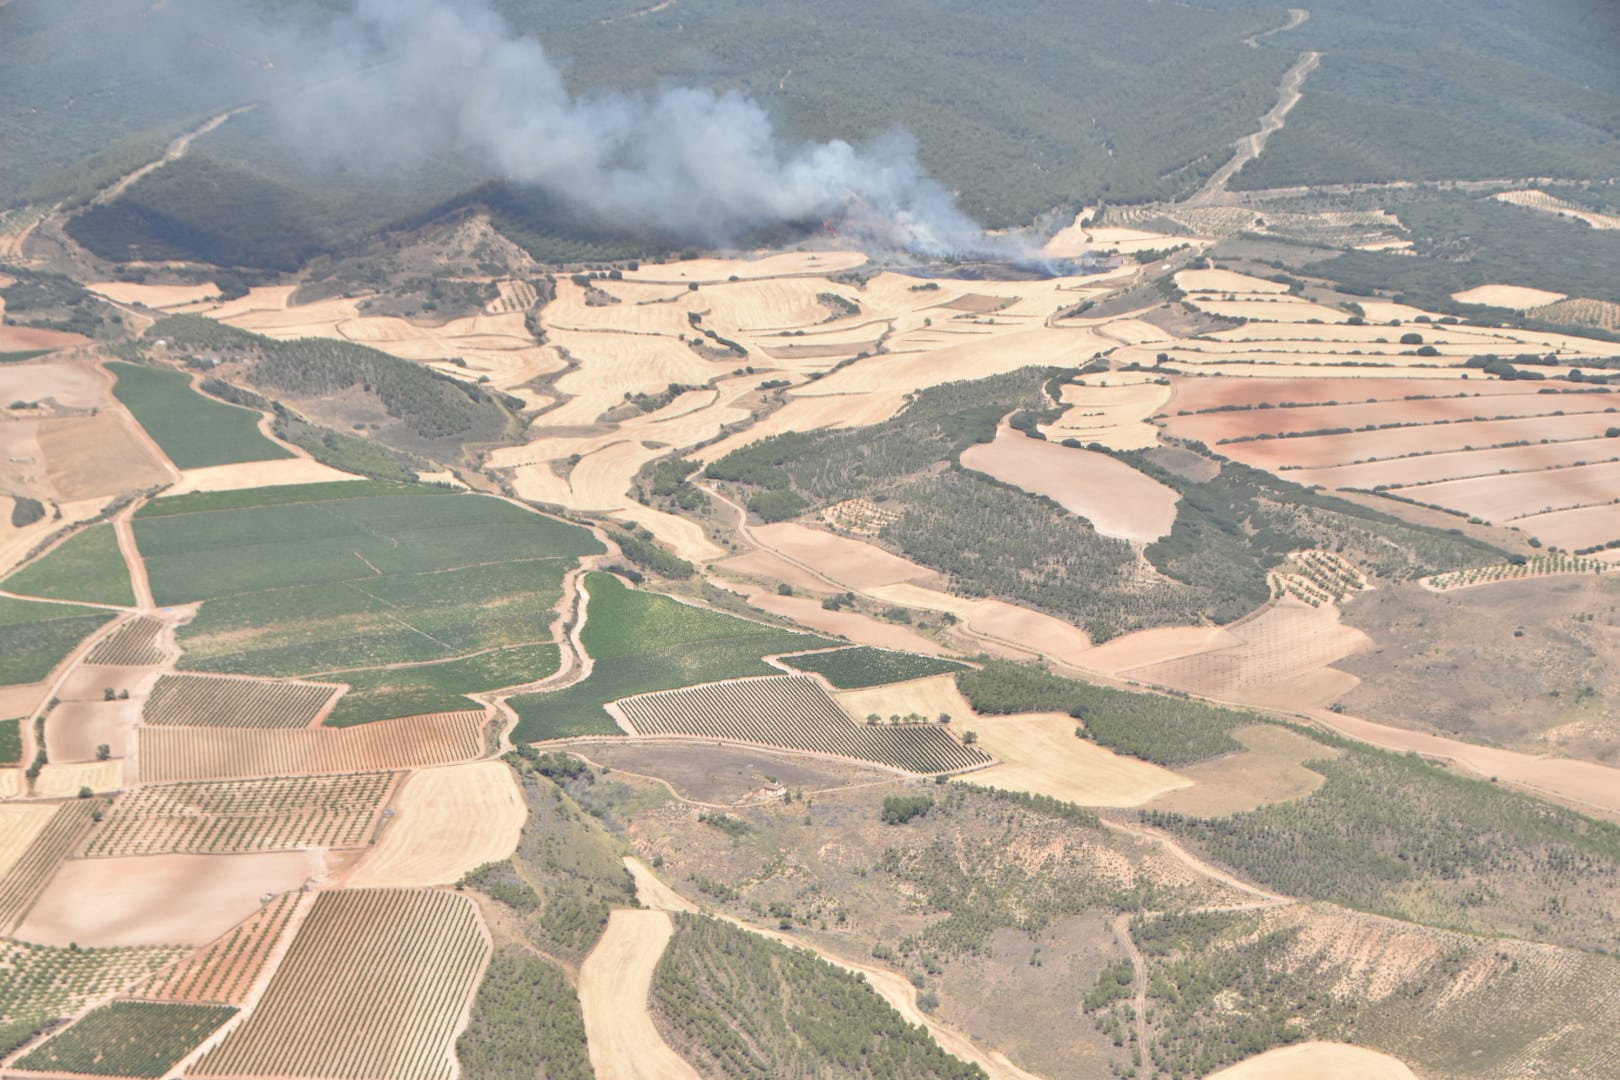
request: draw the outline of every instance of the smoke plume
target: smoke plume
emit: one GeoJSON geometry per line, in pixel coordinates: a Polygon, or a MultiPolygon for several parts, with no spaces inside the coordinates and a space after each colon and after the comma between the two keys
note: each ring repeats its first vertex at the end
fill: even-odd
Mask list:
{"type": "Polygon", "coordinates": [[[912,137],[899,131],[858,146],[843,141],[792,143],[780,136],[763,108],[737,94],[671,87],[647,95],[609,94],[573,97],[540,43],[521,36],[479,0],[359,0],[352,13],[321,29],[319,50],[330,72],[308,78],[303,91],[278,97],[274,108],[296,146],[347,169],[378,168],[407,173],[432,156],[449,152],[515,184],[532,185],[605,220],[662,233],[685,242],[724,245],[760,227],[833,218],[859,241],[933,257],[985,254],[1000,246],[959,210],[952,194],[919,167],[912,137]]]}

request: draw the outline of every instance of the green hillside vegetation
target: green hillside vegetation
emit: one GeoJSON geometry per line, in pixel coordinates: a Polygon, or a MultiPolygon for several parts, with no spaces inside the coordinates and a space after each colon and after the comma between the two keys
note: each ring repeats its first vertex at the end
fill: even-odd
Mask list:
{"type": "MultiPolygon", "coordinates": [[[[1425,1075],[1492,1075],[1531,1060],[1557,1076],[1603,1075],[1612,1050],[1612,1033],[1599,1027],[1566,1023],[1572,1010],[1610,996],[1620,965],[1614,958],[1432,930],[1402,935],[1395,926],[1361,925],[1367,931],[1391,935],[1395,948],[1422,943],[1415,956],[1434,950],[1427,961],[1388,965],[1348,979],[1353,985],[1377,979],[1375,993],[1345,992],[1346,970],[1340,950],[1309,940],[1298,925],[1252,913],[1208,912],[1139,916],[1130,929],[1147,965],[1152,1065],[1173,1075],[1196,1076],[1267,1048],[1309,1038],[1352,1043],[1394,1054],[1425,1075]],[[1523,1003],[1508,1011],[1499,1007],[1502,1001],[1523,1003]]],[[[1130,1001],[1090,1005],[1091,1023],[1121,1035],[1131,1027],[1130,1001]]],[[[1344,915],[1327,905],[1314,905],[1310,915],[1331,920],[1344,915]]]]}
{"type": "Polygon", "coordinates": [[[256,507],[252,495],[231,493],[159,501],[155,513],[138,515],[135,531],[159,604],[205,601],[199,615],[182,632],[186,668],[287,676],[487,655],[458,664],[355,676],[362,687],[347,715],[369,718],[403,704],[451,700],[466,708],[455,695],[547,661],[546,653],[487,653],[510,646],[548,642],[561,583],[579,556],[602,551],[588,530],[526,511],[497,498],[362,481],[349,484],[309,485],[300,493],[271,488],[256,507]],[[362,497],[342,498],[352,488],[362,497]]]}
{"type": "Polygon", "coordinates": [[[1211,820],[1149,810],[1146,819],[1181,836],[1246,877],[1283,893],[1320,899],[1405,920],[1472,932],[1514,936],[1589,949],[1620,950],[1611,904],[1620,880],[1620,828],[1488,783],[1457,776],[1411,755],[1397,755],[1319,736],[1344,751],[1340,757],[1311,764],[1327,781],[1310,797],[1211,820]]]}
{"type": "Polygon", "coordinates": [[[1240,618],[1271,598],[1266,572],[1282,562],[1290,552],[1320,547],[1338,551],[1357,564],[1394,580],[1406,580],[1448,569],[1505,561],[1508,553],[1455,531],[1410,524],[1390,515],[1314,491],[1246,465],[1220,458],[1220,472],[1208,481],[1195,481],[1158,465],[1151,451],[1115,452],[1115,456],[1181,493],[1171,533],[1146,547],[1145,556],[1162,573],[1196,588],[1211,600],[1210,616],[1221,623],[1240,618]]]}
{"type": "Polygon", "coordinates": [[[267,439],[256,426],[261,418],[259,413],[204,397],[191,389],[189,377],[181,372],[111,361],[107,366],[118,377],[113,391],[179,469],[292,457],[291,452],[267,439]]]}
{"type": "Polygon", "coordinates": [[[957,686],[977,712],[999,715],[1039,712],[1065,712],[1083,721],[1087,737],[1111,749],[1165,766],[1183,765],[1243,749],[1228,732],[1263,720],[1256,714],[1211,705],[1191,699],[1108,688],[1058,676],[1042,668],[981,657],[981,668],[957,674],[957,686]]]}
{"type": "MultiPolygon", "coordinates": [[[[156,323],[146,334],[146,341],[165,339],[172,349],[212,360],[245,362],[247,381],[266,390],[317,401],[357,387],[377,400],[409,437],[428,442],[453,439],[459,442],[498,440],[505,433],[510,417],[501,401],[481,387],[442,376],[422,366],[356,343],[322,339],[279,341],[235,329],[199,316],[171,316],[156,323]]],[[[379,434],[381,441],[401,441],[386,431],[379,434]]]]}
{"type": "Polygon", "coordinates": [[[114,528],[110,523],[100,523],[79,531],[45,556],[6,578],[0,585],[8,591],[25,595],[132,607],[136,602],[126,563],[119,548],[114,528]]]}
{"type": "Polygon", "coordinates": [[[890,651],[869,646],[857,646],[833,651],[784,657],[781,662],[796,670],[821,674],[834,686],[843,689],[860,688],[967,670],[967,665],[936,657],[890,651]]]}
{"type": "Polygon", "coordinates": [[[1375,290],[1400,294],[1413,304],[1440,311],[1484,312],[1452,300],[1451,293],[1490,283],[1518,284],[1620,303],[1620,231],[1594,229],[1574,220],[1503,203],[1485,195],[1429,194],[1393,201],[1390,208],[1413,235],[1412,253],[1395,257],[1387,253],[1351,251],[1308,265],[1308,272],[1335,280],[1360,293],[1375,290]]]}
{"type": "Polygon", "coordinates": [[[561,664],[557,645],[544,642],[498,649],[457,660],[411,668],[346,672],[329,675],[352,686],[340,699],[326,722],[329,726],[346,726],[388,718],[478,708],[466,695],[534,681],[553,674],[561,664]]]}
{"type": "Polygon", "coordinates": [[[630,589],[610,574],[595,572],[585,577],[590,599],[581,641],[594,662],[589,678],[560,691],[514,697],[509,701],[521,719],[511,736],[514,742],[593,734],[618,735],[622,732],[601,706],[632,694],[670,689],[736,677],[779,673],[760,658],[766,655],[832,646],[835,642],[811,634],[788,631],[687,604],[662,595],[630,589]]]}
{"type": "Polygon", "coordinates": [[[670,1040],[703,1075],[739,1078],[828,1075],[869,1078],[934,1077],[955,1080],[986,1076],[981,1068],[948,1055],[921,1026],[913,1027],[859,976],[831,964],[805,950],[793,949],[718,920],[684,913],[676,915],[676,931],[657,967],[651,996],[660,1027],[674,1036],[670,1040]]]}
{"type": "Polygon", "coordinates": [[[16,1065],[20,1069],[125,1077],[159,1078],[237,1012],[233,1007],[130,1001],[116,1001],[93,1010],[66,1030],[25,1055],[16,1065]]]}
{"type": "Polygon", "coordinates": [[[586,1050],[586,1037],[578,997],[561,968],[517,945],[496,948],[474,1001],[467,1028],[457,1041],[456,1054],[465,1080],[533,1080],[537,1075],[547,1080],[594,1080],[586,1050]]]}
{"type": "Polygon", "coordinates": [[[376,442],[311,423],[283,412],[276,419],[274,430],[278,437],[301,448],[322,463],[344,471],[370,477],[412,483],[419,475],[408,458],[376,442]]]}
{"type": "Polygon", "coordinates": [[[528,886],[537,902],[520,888],[497,889],[491,893],[520,915],[522,931],[529,942],[548,955],[577,965],[597,945],[613,907],[637,907],[635,884],[623,862],[624,847],[599,817],[603,810],[595,802],[596,788],[614,786],[598,780],[593,770],[576,759],[518,752],[507,756],[519,773],[530,814],[511,865],[508,886],[528,886]]]}
{"type": "Polygon", "coordinates": [[[1612,37],[1590,33],[1588,14],[1580,5],[1553,4],[1527,8],[1507,0],[1444,0],[1415,7],[1395,0],[1332,0],[1310,6],[1311,18],[1296,30],[1266,39],[1278,49],[1323,51],[1321,66],[1308,78],[1303,98],[1261,156],[1236,177],[1234,187],[1247,188],[1304,184],[1428,179],[1611,175],[1620,129],[1620,82],[1614,75],[1612,37]]]}
{"type": "Polygon", "coordinates": [[[37,682],[43,679],[90,633],[114,617],[112,612],[65,604],[29,602],[0,597],[0,685],[37,682]]]}

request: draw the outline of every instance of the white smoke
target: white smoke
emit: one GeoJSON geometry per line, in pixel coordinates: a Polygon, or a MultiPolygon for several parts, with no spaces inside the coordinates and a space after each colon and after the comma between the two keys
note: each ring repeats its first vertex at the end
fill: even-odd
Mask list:
{"type": "Polygon", "coordinates": [[[842,141],[791,144],[780,137],[763,108],[737,94],[679,87],[645,95],[611,94],[573,97],[539,42],[519,36],[480,0],[359,0],[353,13],[321,31],[321,49],[335,72],[276,105],[296,144],[344,166],[407,171],[446,151],[519,185],[532,185],[609,222],[652,230],[686,241],[722,246],[759,227],[834,218],[859,240],[933,257],[983,254],[1007,246],[989,239],[958,207],[952,194],[919,167],[914,139],[900,131],[859,146],[842,141]]]}

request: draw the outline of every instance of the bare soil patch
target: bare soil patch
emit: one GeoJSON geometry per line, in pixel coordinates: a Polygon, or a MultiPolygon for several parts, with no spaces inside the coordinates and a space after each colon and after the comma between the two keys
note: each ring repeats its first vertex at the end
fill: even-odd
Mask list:
{"type": "Polygon", "coordinates": [[[1370,635],[1375,646],[1336,662],[1362,680],[1341,702],[1350,713],[1382,723],[1529,751],[1549,751],[1620,766],[1620,720],[1611,706],[1620,696],[1620,578],[1586,575],[1499,583],[1441,594],[1412,585],[1393,586],[1360,595],[1346,605],[1345,620],[1370,635]]]}
{"type": "Polygon", "coordinates": [[[47,362],[0,365],[0,401],[50,401],[60,408],[77,409],[91,409],[107,405],[111,399],[107,379],[90,363],[56,358],[47,362]]]}
{"type": "Polygon", "coordinates": [[[378,839],[348,877],[347,885],[405,887],[453,884],[479,865],[508,858],[515,849],[528,812],[510,768],[502,761],[481,761],[413,772],[393,799],[378,839]]]}
{"type": "Polygon", "coordinates": [[[102,859],[67,860],[49,882],[16,932],[20,939],[57,946],[103,947],[166,944],[204,945],[256,911],[262,896],[294,889],[326,873],[325,856],[319,850],[237,855],[168,855],[102,859]]]}
{"type": "Polygon", "coordinates": [[[936,655],[948,652],[945,648],[908,627],[883,621],[856,611],[823,609],[819,601],[805,596],[783,596],[774,590],[752,586],[738,585],[731,588],[743,595],[749,604],[760,610],[822,633],[844,638],[857,644],[936,655]]]}
{"type": "Polygon", "coordinates": [[[886,771],[792,755],[774,754],[769,751],[723,745],[700,745],[627,740],[606,740],[571,743],[568,749],[597,764],[666,781],[684,800],[717,805],[741,805],[775,798],[787,790],[811,792],[863,783],[892,781],[894,776],[886,771]]]}
{"type": "Polygon", "coordinates": [[[150,448],[115,412],[104,410],[99,415],[69,417],[40,422],[36,436],[45,465],[47,485],[56,498],[70,501],[111,495],[166,483],[171,477],[150,448]]]}
{"type": "MultiPolygon", "coordinates": [[[[1290,470],[1286,477],[1297,482],[1338,488],[1351,487],[1370,489],[1383,485],[1411,485],[1476,476],[1494,476],[1504,472],[1532,471],[1620,457],[1620,444],[1600,438],[1565,442],[1435,454],[1319,469],[1290,470]]],[[[1411,497],[1423,499],[1422,489],[1409,493],[1411,497]]]]}
{"type": "MultiPolygon", "coordinates": [[[[1547,544],[1574,551],[1606,543],[1620,538],[1620,526],[1616,520],[1616,507],[1612,505],[1600,505],[1559,511],[1520,518],[1513,523],[1515,527],[1541,539],[1547,544]]],[[[1612,557],[1612,550],[1605,557],[1612,557]]]]}
{"type": "Polygon", "coordinates": [[[1599,438],[1616,423],[1614,414],[1595,412],[1571,415],[1535,417],[1393,429],[1381,432],[1292,438],[1229,444],[1220,449],[1228,456],[1253,466],[1274,471],[1285,465],[1319,469],[1374,458],[1461,451],[1465,449],[1499,447],[1510,443],[1599,438]]]}
{"type": "Polygon", "coordinates": [[[961,454],[962,464],[1030,492],[1052,498],[1071,513],[1089,520],[1101,535],[1148,543],[1169,533],[1174,522],[1179,493],[1107,454],[1072,448],[1028,437],[1005,426],[998,429],[994,443],[973,445],[961,454]]]}
{"type": "MultiPolygon", "coordinates": [[[[1448,507],[1494,523],[1575,507],[1609,504],[1620,498],[1620,461],[1447,481],[1398,491],[1421,502],[1448,507]]],[[[1614,519],[1614,532],[1620,536],[1620,507],[1607,506],[1614,519]]]]}

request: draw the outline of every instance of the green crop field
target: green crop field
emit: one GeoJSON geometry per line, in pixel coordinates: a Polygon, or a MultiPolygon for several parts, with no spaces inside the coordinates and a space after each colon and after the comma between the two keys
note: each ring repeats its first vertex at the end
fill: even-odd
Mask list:
{"type": "Polygon", "coordinates": [[[145,504],[135,513],[138,520],[228,510],[307,504],[404,493],[427,495],[451,495],[450,489],[416,486],[381,480],[354,480],[211,492],[196,492],[161,498],[145,504]]]}
{"type": "Polygon", "coordinates": [[[8,591],[31,596],[128,606],[136,604],[128,570],[111,523],[100,523],[80,531],[42,558],[6,578],[0,585],[8,591]]]}
{"type": "Polygon", "coordinates": [[[37,603],[0,597],[0,685],[35,682],[41,680],[90,633],[113,617],[113,613],[69,604],[37,603]]]}
{"type": "Polygon", "coordinates": [[[368,481],[249,493],[189,496],[159,502],[135,521],[136,534],[159,603],[204,601],[200,614],[180,632],[188,669],[283,676],[318,674],[354,683],[356,692],[341,701],[335,721],[341,724],[406,714],[467,707],[460,694],[528,681],[556,669],[551,628],[564,577],[580,557],[603,550],[590,532],[491,497],[368,481]],[[452,662],[390,672],[357,670],[436,661],[452,662]]]}
{"type": "Polygon", "coordinates": [[[0,721],[0,765],[15,764],[20,762],[22,749],[21,728],[22,719],[9,719],[0,721]]]}
{"type": "Polygon", "coordinates": [[[735,677],[776,673],[760,657],[791,651],[826,647],[836,643],[810,634],[788,631],[683,603],[662,595],[630,589],[610,574],[592,572],[585,581],[591,599],[581,639],[594,664],[590,678],[558,692],[518,696],[510,700],[521,718],[512,740],[528,741],[588,734],[620,734],[619,728],[601,708],[604,704],[632,694],[676,688],[735,677]]]}
{"type": "Polygon", "coordinates": [[[326,677],[348,683],[351,688],[340,700],[326,722],[330,726],[345,726],[389,718],[461,710],[474,706],[465,694],[488,691],[538,680],[556,672],[561,658],[556,644],[547,642],[498,649],[468,657],[420,667],[337,673],[326,677]]]}
{"type": "Polygon", "coordinates": [[[127,1001],[116,1001],[95,1010],[23,1057],[16,1065],[20,1069],[127,1077],[158,1078],[237,1012],[233,1007],[127,1001]]]}
{"type": "Polygon", "coordinates": [[[843,689],[860,688],[968,670],[968,666],[951,660],[886,650],[869,646],[857,646],[834,651],[784,657],[782,662],[797,670],[820,674],[834,686],[843,689]]]}
{"type": "Polygon", "coordinates": [[[182,469],[291,457],[291,452],[267,439],[258,429],[259,413],[204,397],[191,389],[189,377],[179,372],[112,361],[108,366],[118,377],[113,393],[132,413],[175,465],[182,469]]]}
{"type": "Polygon", "coordinates": [[[0,352],[0,363],[22,363],[48,354],[53,350],[43,349],[41,350],[24,350],[0,352]]]}

